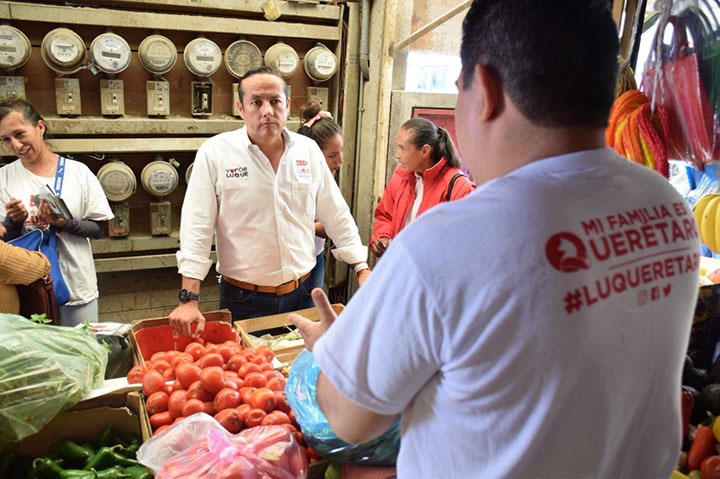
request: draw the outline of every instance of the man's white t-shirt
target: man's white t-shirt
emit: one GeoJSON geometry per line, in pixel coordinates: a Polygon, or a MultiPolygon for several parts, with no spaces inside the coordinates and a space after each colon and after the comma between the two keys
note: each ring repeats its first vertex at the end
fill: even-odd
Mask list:
{"type": "Polygon", "coordinates": [[[340,391],[363,407],[381,414],[403,414],[403,431],[397,472],[400,478],[555,478],[668,477],[677,461],[681,438],[679,414],[680,380],[698,288],[699,239],[691,211],[681,196],[658,174],[602,149],[540,160],[487,183],[466,198],[434,208],[402,231],[363,287],[359,289],[335,323],[315,345],[314,352],[321,370],[340,391]]]}

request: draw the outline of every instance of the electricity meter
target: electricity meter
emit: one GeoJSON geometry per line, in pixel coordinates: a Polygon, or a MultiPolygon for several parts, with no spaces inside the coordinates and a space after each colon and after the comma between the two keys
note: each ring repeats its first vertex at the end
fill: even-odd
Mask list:
{"type": "Polygon", "coordinates": [[[263,62],[262,54],[258,47],[253,43],[245,40],[238,40],[227,47],[224,60],[227,69],[233,76],[239,79],[248,71],[253,68],[261,66],[263,62]]]}
{"type": "Polygon", "coordinates": [[[189,71],[200,77],[208,77],[214,74],[219,68],[222,62],[222,53],[219,46],[211,40],[201,37],[193,40],[187,45],[182,56],[189,71]]]}
{"type": "Polygon", "coordinates": [[[92,42],[90,48],[90,54],[93,63],[97,69],[105,73],[112,74],[116,74],[122,72],[129,66],[131,53],[130,47],[126,40],[114,33],[108,32],[98,35],[92,42]]]}
{"type": "Polygon", "coordinates": [[[277,69],[285,79],[292,77],[299,65],[299,57],[296,51],[291,46],[281,42],[279,42],[271,46],[266,52],[264,58],[265,65],[277,69]]]}
{"type": "Polygon", "coordinates": [[[337,71],[337,59],[334,53],[322,44],[318,44],[307,52],[304,58],[304,69],[309,78],[315,81],[320,82],[330,79],[337,71]]]}
{"type": "Polygon", "coordinates": [[[72,74],[82,69],[87,61],[87,49],[82,39],[74,32],[66,28],[56,28],[44,36],[41,46],[41,55],[43,60],[47,66],[58,73],[65,74],[72,74]]]}
{"type": "Polygon", "coordinates": [[[12,70],[21,67],[29,60],[31,53],[31,44],[26,35],[16,28],[8,25],[2,25],[0,28],[0,67],[12,70]]]}
{"type": "Polygon", "coordinates": [[[155,34],[147,37],[141,42],[138,48],[138,53],[140,61],[143,67],[149,72],[156,75],[161,75],[170,71],[175,65],[177,61],[177,49],[173,42],[165,36],[155,34]]]}
{"type": "Polygon", "coordinates": [[[174,191],[178,184],[179,175],[175,167],[166,161],[160,160],[155,160],[146,165],[141,172],[141,182],[146,192],[151,195],[160,198],[166,196],[174,191]]]}
{"type": "Polygon", "coordinates": [[[105,193],[108,200],[114,202],[120,202],[126,200],[135,193],[137,184],[135,175],[131,168],[123,162],[119,161],[112,161],[99,168],[97,175],[98,179],[105,193]]]}

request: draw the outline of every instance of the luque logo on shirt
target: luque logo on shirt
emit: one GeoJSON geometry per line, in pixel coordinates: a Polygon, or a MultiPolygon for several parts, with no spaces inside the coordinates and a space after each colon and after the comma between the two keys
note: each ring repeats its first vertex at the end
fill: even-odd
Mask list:
{"type": "Polygon", "coordinates": [[[248,168],[244,166],[242,167],[231,168],[225,170],[225,178],[243,178],[248,176],[248,168]]]}
{"type": "Polygon", "coordinates": [[[546,259],[553,268],[564,273],[572,273],[590,269],[593,264],[607,263],[606,269],[596,268],[604,276],[584,284],[578,284],[564,295],[565,311],[571,313],[593,305],[614,295],[631,290],[636,292],[638,305],[643,305],[670,295],[672,285],[670,278],[699,270],[699,256],[688,241],[698,238],[696,224],[685,202],[680,202],[667,206],[662,204],[580,221],[578,232],[563,231],[551,234],[545,245],[546,259]]]}

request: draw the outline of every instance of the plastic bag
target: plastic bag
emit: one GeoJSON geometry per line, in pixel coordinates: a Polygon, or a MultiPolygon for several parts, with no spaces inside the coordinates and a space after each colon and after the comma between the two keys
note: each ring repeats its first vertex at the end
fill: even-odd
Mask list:
{"type": "Polygon", "coordinates": [[[98,343],[94,335],[85,331],[60,326],[40,325],[17,315],[0,314],[0,439],[10,442],[18,441],[39,431],[60,412],[76,403],[92,389],[102,384],[108,359],[107,349],[98,343]]]}
{"type": "Polygon", "coordinates": [[[142,445],[137,455],[140,463],[156,472],[156,479],[305,479],[308,473],[307,459],[289,429],[283,426],[258,426],[246,429],[235,435],[230,434],[212,417],[204,413],[197,413],[184,419],[142,445]]]}
{"type": "Polygon", "coordinates": [[[371,441],[357,445],[348,443],[337,437],[317,402],[316,384],[320,369],[311,352],[305,349],[293,361],[285,391],[288,402],[302,431],[305,441],[323,458],[334,462],[371,464],[378,465],[395,465],[400,445],[400,418],[386,433],[371,441]]]}

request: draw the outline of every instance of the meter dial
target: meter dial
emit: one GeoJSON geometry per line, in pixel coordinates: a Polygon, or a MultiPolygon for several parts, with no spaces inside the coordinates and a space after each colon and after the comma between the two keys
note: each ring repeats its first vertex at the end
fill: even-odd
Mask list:
{"type": "Polygon", "coordinates": [[[91,58],[97,69],[109,74],[116,74],[125,70],[128,66],[130,62],[131,50],[129,44],[123,38],[116,34],[108,32],[98,35],[92,42],[90,48],[91,58]]]}
{"type": "Polygon", "coordinates": [[[49,32],[44,36],[41,46],[41,55],[43,60],[49,68],[59,73],[66,74],[71,74],[76,72],[83,68],[87,60],[87,49],[82,39],[74,31],[64,28],[58,28],[49,32]]]}
{"type": "Polygon", "coordinates": [[[277,69],[285,79],[292,77],[299,65],[299,57],[296,51],[290,46],[282,42],[280,42],[273,45],[266,51],[264,59],[265,65],[277,69]]]}
{"type": "Polygon", "coordinates": [[[156,197],[162,197],[167,195],[174,191],[178,184],[179,176],[176,169],[168,162],[161,160],[155,160],[146,165],[141,172],[141,182],[146,192],[156,197]]]}
{"type": "Polygon", "coordinates": [[[2,25],[0,28],[0,67],[7,69],[15,69],[21,67],[29,60],[31,52],[31,44],[25,34],[16,28],[8,25],[2,25]]]}
{"type": "Polygon", "coordinates": [[[126,200],[136,192],[136,178],[134,173],[130,167],[123,162],[117,161],[112,161],[104,165],[98,170],[97,177],[109,201],[118,202],[126,200]]]}
{"type": "Polygon", "coordinates": [[[222,60],[222,53],[219,46],[212,41],[206,38],[196,38],[187,45],[183,54],[184,61],[188,69],[197,76],[202,77],[208,77],[215,73],[220,67],[222,60]]]}
{"type": "Polygon", "coordinates": [[[263,57],[258,47],[251,42],[244,40],[238,40],[227,47],[224,60],[227,69],[233,76],[239,79],[250,69],[261,66],[263,62],[263,57]]]}
{"type": "Polygon", "coordinates": [[[166,37],[161,35],[152,35],[145,38],[140,44],[138,48],[139,59],[143,67],[149,72],[153,74],[160,75],[169,72],[175,65],[177,61],[177,51],[176,47],[172,41],[166,37]]]}
{"type": "Polygon", "coordinates": [[[304,58],[304,68],[307,75],[313,80],[319,82],[325,81],[331,78],[337,72],[337,58],[333,52],[323,45],[318,45],[307,52],[304,58]]]}

